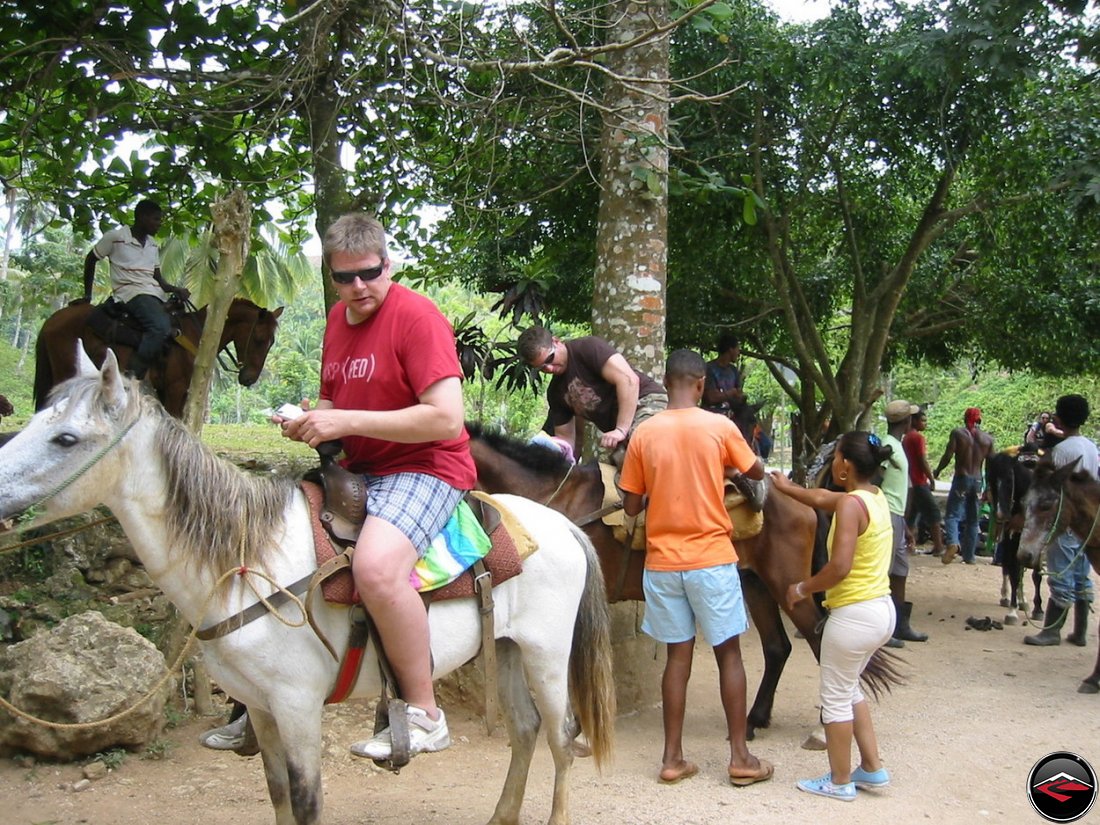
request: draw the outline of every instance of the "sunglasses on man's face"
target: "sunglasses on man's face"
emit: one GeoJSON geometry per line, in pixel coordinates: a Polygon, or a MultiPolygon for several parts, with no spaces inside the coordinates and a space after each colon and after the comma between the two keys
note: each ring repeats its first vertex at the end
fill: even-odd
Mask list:
{"type": "Polygon", "coordinates": [[[345,285],[353,284],[356,278],[364,282],[369,282],[374,280],[381,276],[384,270],[386,264],[384,262],[375,267],[351,271],[330,271],[330,277],[337,283],[345,285]]]}
{"type": "Polygon", "coordinates": [[[543,367],[551,365],[554,361],[556,357],[556,345],[552,345],[550,349],[549,353],[541,363],[534,365],[532,365],[534,369],[539,369],[543,367]]]}

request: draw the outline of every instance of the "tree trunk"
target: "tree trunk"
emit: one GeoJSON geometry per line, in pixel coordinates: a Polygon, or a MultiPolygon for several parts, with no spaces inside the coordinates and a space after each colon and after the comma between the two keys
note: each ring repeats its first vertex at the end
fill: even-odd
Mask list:
{"type": "Polygon", "coordinates": [[[214,276],[213,298],[208,307],[183,416],[184,425],[197,437],[201,435],[220,342],[229,308],[240,287],[240,279],[249,251],[251,239],[251,211],[247,196],[238,188],[226,198],[215,203],[212,208],[214,241],[219,253],[217,270],[214,276]]]}
{"type": "MultiPolygon", "coordinates": [[[[316,214],[315,231],[322,240],[331,223],[351,208],[346,175],[340,161],[341,143],[337,127],[343,101],[335,80],[341,55],[331,44],[333,30],[343,12],[338,3],[334,8],[321,11],[306,18],[303,22],[301,59],[316,67],[327,67],[327,71],[317,70],[316,79],[306,96],[300,111],[309,124],[310,147],[313,164],[314,206],[316,214]]],[[[327,266],[322,264],[321,278],[326,310],[338,299],[328,275],[327,266]]]]}
{"type": "MultiPolygon", "coordinates": [[[[658,379],[663,375],[666,309],[668,140],[668,38],[658,39],[637,48],[626,48],[610,53],[607,64],[615,79],[609,81],[604,97],[605,111],[601,144],[600,195],[597,230],[592,323],[594,333],[611,341],[634,367],[658,379]]],[[[668,0],[616,0],[609,9],[614,22],[608,41],[621,44],[668,20],[668,0]]]]}
{"type": "Polygon", "coordinates": [[[0,259],[0,282],[7,280],[9,266],[10,254],[16,219],[16,197],[17,191],[14,187],[10,187],[5,190],[5,199],[8,212],[8,218],[5,229],[5,234],[2,255],[0,259]]]}

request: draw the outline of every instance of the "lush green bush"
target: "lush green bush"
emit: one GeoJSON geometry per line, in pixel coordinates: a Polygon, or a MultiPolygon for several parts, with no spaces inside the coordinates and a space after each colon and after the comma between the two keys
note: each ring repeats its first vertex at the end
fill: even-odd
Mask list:
{"type": "Polygon", "coordinates": [[[6,340],[1,340],[0,345],[0,393],[7,397],[15,409],[15,414],[0,423],[0,430],[9,431],[20,428],[30,417],[33,411],[32,399],[34,358],[32,352],[24,361],[22,352],[14,347],[6,340]]]}

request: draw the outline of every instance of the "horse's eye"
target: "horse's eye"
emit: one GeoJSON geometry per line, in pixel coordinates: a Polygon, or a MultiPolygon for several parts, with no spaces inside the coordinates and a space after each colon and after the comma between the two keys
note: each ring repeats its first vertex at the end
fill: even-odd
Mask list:
{"type": "Polygon", "coordinates": [[[52,440],[53,443],[66,448],[71,447],[77,444],[79,440],[75,435],[66,432],[55,436],[52,440]]]}

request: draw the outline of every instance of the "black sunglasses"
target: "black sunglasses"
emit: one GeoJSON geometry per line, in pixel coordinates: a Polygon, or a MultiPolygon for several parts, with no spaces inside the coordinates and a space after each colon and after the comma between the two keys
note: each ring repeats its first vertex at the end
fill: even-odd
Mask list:
{"type": "Polygon", "coordinates": [[[387,262],[382,262],[380,265],[370,268],[351,271],[330,271],[330,277],[337,283],[346,285],[351,284],[358,278],[364,282],[369,282],[374,280],[381,276],[387,262]]]}
{"type": "Polygon", "coordinates": [[[549,354],[546,357],[539,365],[532,365],[532,368],[537,369],[550,365],[554,362],[556,355],[556,345],[552,344],[549,354]]]}

